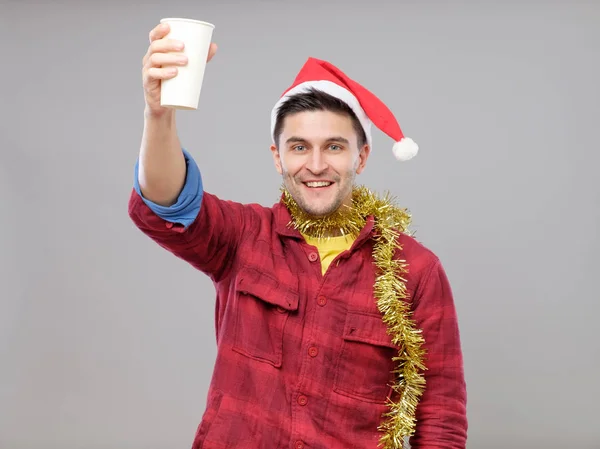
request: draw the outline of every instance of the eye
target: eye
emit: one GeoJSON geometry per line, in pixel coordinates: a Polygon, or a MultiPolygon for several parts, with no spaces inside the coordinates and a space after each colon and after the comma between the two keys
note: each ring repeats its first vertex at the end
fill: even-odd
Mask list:
{"type": "Polygon", "coordinates": [[[335,151],[340,150],[341,150],[341,147],[339,145],[333,144],[332,143],[329,148],[335,151]]]}
{"type": "Polygon", "coordinates": [[[298,151],[302,151],[305,147],[302,145],[298,145],[293,147],[293,150],[298,151]]]}

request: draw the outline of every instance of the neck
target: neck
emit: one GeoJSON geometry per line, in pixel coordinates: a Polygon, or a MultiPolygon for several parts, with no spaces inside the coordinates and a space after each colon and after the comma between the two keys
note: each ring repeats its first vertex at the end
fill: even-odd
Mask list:
{"type": "MultiPolygon", "coordinates": [[[[325,238],[340,237],[344,235],[340,229],[323,229],[316,238],[325,238]]],[[[304,234],[310,237],[314,236],[310,233],[309,233],[304,234]]]]}

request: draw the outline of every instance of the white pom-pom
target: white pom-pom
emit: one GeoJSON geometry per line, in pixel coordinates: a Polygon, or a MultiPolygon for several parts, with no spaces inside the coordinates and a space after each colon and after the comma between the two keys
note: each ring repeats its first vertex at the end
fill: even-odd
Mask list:
{"type": "Polygon", "coordinates": [[[396,159],[400,161],[407,161],[413,158],[418,152],[418,146],[411,138],[405,137],[393,145],[393,153],[396,159]]]}

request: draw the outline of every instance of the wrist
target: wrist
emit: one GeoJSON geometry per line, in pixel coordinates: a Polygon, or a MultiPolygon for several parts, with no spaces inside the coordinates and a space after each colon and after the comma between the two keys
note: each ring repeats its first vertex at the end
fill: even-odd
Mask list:
{"type": "Polygon", "coordinates": [[[150,108],[146,106],[144,110],[144,120],[152,122],[158,122],[169,123],[173,121],[175,117],[175,110],[170,108],[163,108],[157,111],[150,108]]]}

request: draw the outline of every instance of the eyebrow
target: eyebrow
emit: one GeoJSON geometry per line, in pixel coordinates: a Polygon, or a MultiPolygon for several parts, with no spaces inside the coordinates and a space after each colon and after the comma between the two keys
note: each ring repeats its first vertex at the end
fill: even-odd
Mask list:
{"type": "MultiPolygon", "coordinates": [[[[286,140],[286,144],[293,143],[307,143],[309,142],[305,139],[301,137],[296,136],[292,136],[286,140]]],[[[344,144],[349,145],[349,141],[345,138],[340,136],[333,136],[326,139],[326,142],[332,142],[332,141],[344,143],[344,144]]]]}

